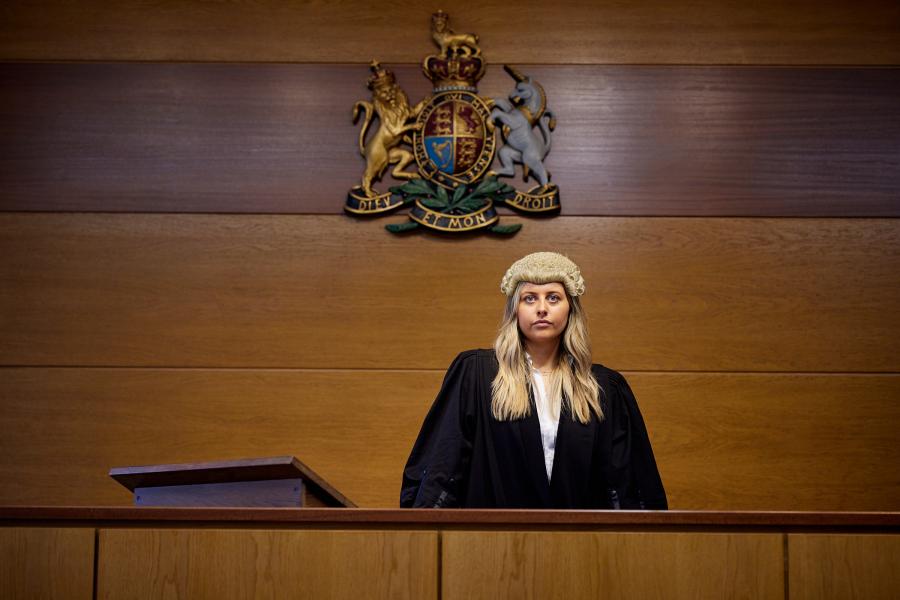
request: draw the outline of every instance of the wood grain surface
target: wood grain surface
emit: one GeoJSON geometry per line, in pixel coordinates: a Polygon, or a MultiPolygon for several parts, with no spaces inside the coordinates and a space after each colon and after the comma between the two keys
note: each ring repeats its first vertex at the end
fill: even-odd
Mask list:
{"type": "MultiPolygon", "coordinates": [[[[154,64],[0,63],[0,136],[0,210],[283,213],[340,214],[348,190],[359,182],[364,165],[357,149],[358,126],[351,124],[351,104],[368,96],[365,65],[154,64]]],[[[518,66],[543,84],[558,121],[547,165],[561,191],[564,215],[900,216],[900,70],[704,67],[518,66]]],[[[417,66],[398,66],[397,77],[414,102],[431,91],[417,66]]],[[[495,63],[479,89],[485,97],[508,95],[512,82],[495,63]]],[[[517,175],[512,183],[523,191],[536,184],[517,175]]],[[[390,181],[377,186],[386,192],[390,181]]]]}
{"type": "MultiPolygon", "coordinates": [[[[107,476],[109,467],[286,454],[294,454],[361,507],[397,507],[402,467],[443,376],[441,371],[345,371],[154,369],[73,369],[7,368],[0,371],[0,505],[126,505],[132,502],[129,492],[107,476]]],[[[900,468],[895,450],[900,443],[900,377],[880,375],[667,374],[627,373],[644,415],[672,508],[704,510],[900,510],[900,468]]]]}
{"type": "MultiPolygon", "coordinates": [[[[464,1],[447,6],[455,30],[477,33],[488,60],[511,62],[580,63],[893,64],[900,62],[900,10],[895,2],[883,0],[798,2],[715,0],[675,3],[655,0],[632,3],[567,1],[548,3],[534,0],[518,3],[513,11],[508,4],[464,1]]],[[[36,4],[18,0],[7,1],[0,20],[0,57],[7,59],[254,61],[368,62],[375,55],[383,60],[416,62],[433,48],[429,37],[430,15],[438,5],[357,1],[287,3],[274,0],[220,3],[166,0],[150,2],[134,0],[112,3],[92,0],[75,3],[58,0],[36,4]]]]}
{"type": "Polygon", "coordinates": [[[563,251],[581,266],[588,285],[584,301],[591,328],[595,359],[619,370],[900,372],[900,220],[562,218],[526,224],[515,237],[446,238],[420,232],[401,238],[385,232],[382,223],[406,219],[398,216],[372,222],[341,217],[285,216],[5,214],[0,217],[0,365],[25,365],[444,369],[462,349],[491,346],[503,304],[498,282],[508,265],[529,252],[547,249],[563,251]]]}
{"type": "Polygon", "coordinates": [[[900,459],[895,452],[900,443],[900,376],[757,374],[665,374],[637,373],[628,376],[653,435],[653,444],[672,507],[710,509],[719,506],[755,510],[900,510],[900,459]]]}
{"type": "Polygon", "coordinates": [[[15,527],[0,527],[0,596],[6,600],[91,600],[93,596],[94,539],[96,531],[91,527],[71,528],[15,527]]]}
{"type": "Polygon", "coordinates": [[[678,598],[715,599],[738,598],[784,599],[782,536],[777,534],[617,533],[463,532],[450,531],[442,533],[442,598],[447,600],[466,599],[522,598],[527,599],[560,598],[584,599],[601,597],[613,600],[635,598],[658,599],[678,598]]]}
{"type": "Polygon", "coordinates": [[[900,572],[896,569],[900,555],[900,536],[893,535],[788,534],[790,594],[791,600],[892,600],[900,596],[900,572]]]}
{"type": "Polygon", "coordinates": [[[262,598],[413,598],[432,599],[437,597],[437,536],[436,532],[394,531],[285,531],[106,529],[100,531],[98,579],[98,599],[154,598],[229,599],[262,598]]]}

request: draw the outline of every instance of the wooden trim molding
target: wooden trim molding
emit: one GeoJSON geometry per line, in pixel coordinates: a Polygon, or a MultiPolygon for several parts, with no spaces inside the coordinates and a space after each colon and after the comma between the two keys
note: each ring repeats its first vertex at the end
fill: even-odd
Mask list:
{"type": "Polygon", "coordinates": [[[302,526],[417,526],[426,528],[449,526],[514,526],[523,528],[576,526],[581,527],[723,527],[753,528],[856,529],[900,530],[900,512],[864,512],[648,511],[530,510],[426,509],[348,509],[318,508],[296,509],[272,508],[188,508],[0,506],[0,524],[22,526],[35,521],[62,521],[100,526],[130,526],[141,523],[171,526],[178,523],[194,526],[198,523],[225,523],[279,524],[302,526]]]}

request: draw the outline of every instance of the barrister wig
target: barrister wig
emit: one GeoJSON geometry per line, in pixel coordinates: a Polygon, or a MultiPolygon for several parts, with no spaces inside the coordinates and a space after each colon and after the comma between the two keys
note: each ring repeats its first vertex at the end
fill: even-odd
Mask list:
{"type": "Polygon", "coordinates": [[[582,295],[585,290],[584,280],[578,267],[573,261],[561,254],[552,252],[536,252],[528,255],[513,263],[503,276],[500,287],[502,293],[509,296],[514,292],[520,282],[529,282],[537,285],[556,282],[561,283],[565,288],[569,297],[577,297],[582,295]]]}
{"type": "Polygon", "coordinates": [[[566,290],[570,308],[567,325],[561,337],[558,355],[547,385],[548,398],[553,402],[563,402],[575,421],[585,424],[590,421],[592,411],[600,421],[604,417],[599,401],[600,387],[591,372],[592,358],[591,345],[583,309],[579,297],[584,291],[584,282],[576,264],[560,254],[543,252],[529,255],[513,264],[503,278],[501,289],[507,296],[505,311],[494,346],[499,366],[498,373],[492,383],[492,414],[499,420],[515,420],[529,415],[531,411],[529,396],[532,385],[531,369],[525,349],[523,335],[518,326],[517,310],[523,286],[527,283],[542,284],[556,282],[561,283],[566,290]]]}

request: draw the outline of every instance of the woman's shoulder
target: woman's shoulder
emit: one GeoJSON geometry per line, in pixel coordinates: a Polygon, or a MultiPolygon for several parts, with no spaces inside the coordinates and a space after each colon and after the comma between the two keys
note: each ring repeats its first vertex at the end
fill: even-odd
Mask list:
{"type": "Polygon", "coordinates": [[[592,366],[592,372],[595,378],[602,388],[609,386],[617,390],[621,388],[627,388],[628,384],[624,376],[619,372],[599,363],[594,363],[592,366]]]}
{"type": "Polygon", "coordinates": [[[485,390],[489,393],[491,383],[496,376],[498,370],[498,366],[493,350],[474,349],[464,351],[458,354],[446,371],[443,387],[456,387],[460,390],[464,389],[471,393],[474,385],[479,389],[485,390]]]}
{"type": "Polygon", "coordinates": [[[447,371],[447,377],[461,376],[468,377],[469,375],[494,378],[492,374],[495,374],[498,367],[493,349],[472,349],[459,353],[450,365],[447,371]]]}
{"type": "Polygon", "coordinates": [[[496,358],[495,351],[492,349],[471,349],[459,353],[454,360],[454,364],[461,363],[496,363],[496,358]]]}

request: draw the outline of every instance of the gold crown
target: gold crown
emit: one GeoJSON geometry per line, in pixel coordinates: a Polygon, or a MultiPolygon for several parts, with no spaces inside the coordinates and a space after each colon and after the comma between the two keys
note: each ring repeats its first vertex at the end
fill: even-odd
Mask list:
{"type": "Polygon", "coordinates": [[[432,81],[435,91],[441,91],[455,89],[465,89],[471,91],[477,91],[477,82],[485,75],[485,63],[480,56],[455,55],[447,56],[432,55],[425,58],[422,66],[424,74],[432,81]]]}

